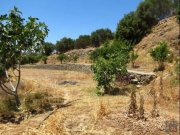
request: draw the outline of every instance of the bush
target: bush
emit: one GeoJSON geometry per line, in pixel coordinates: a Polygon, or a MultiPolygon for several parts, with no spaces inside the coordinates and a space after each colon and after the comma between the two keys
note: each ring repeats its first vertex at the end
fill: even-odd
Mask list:
{"type": "Polygon", "coordinates": [[[136,52],[132,51],[130,53],[130,61],[132,65],[132,68],[135,68],[135,62],[138,57],[138,54],[136,52]]]}
{"type": "Polygon", "coordinates": [[[79,58],[79,56],[77,55],[73,55],[72,59],[75,64],[79,58]]]}
{"type": "Polygon", "coordinates": [[[128,62],[128,58],[129,58],[128,54],[127,45],[123,42],[115,41],[111,44],[107,44],[105,45],[101,48],[97,49],[97,52],[96,51],[91,54],[91,58],[93,59],[94,63],[92,66],[92,70],[94,74],[94,78],[97,82],[98,87],[99,89],[103,89],[105,94],[110,93],[111,89],[112,91],[112,87],[111,83],[115,80],[116,76],[118,73],[122,75],[123,74],[127,72],[126,69],[126,65],[128,62]],[[96,53],[98,52],[100,52],[100,53],[96,53]],[[97,55],[96,56],[96,57],[93,56],[97,55]]]}
{"type": "Polygon", "coordinates": [[[49,97],[48,93],[44,92],[45,93],[39,92],[35,93],[30,94],[26,97],[24,105],[25,105],[25,109],[26,109],[31,112],[39,110],[40,111],[45,111],[52,110],[52,109],[51,105],[48,99],[48,95],[49,97]]]}
{"type": "Polygon", "coordinates": [[[0,105],[0,114],[12,114],[16,112],[17,110],[18,112],[16,105],[16,103],[14,99],[10,97],[2,98],[1,96],[0,105]]]}
{"type": "Polygon", "coordinates": [[[68,59],[68,56],[65,54],[61,54],[56,58],[61,61],[61,65],[62,63],[62,62],[68,59]]]}
{"type": "Polygon", "coordinates": [[[33,64],[38,62],[42,59],[42,55],[38,54],[29,54],[27,55],[23,55],[22,57],[21,64],[33,64]]]}
{"type": "Polygon", "coordinates": [[[46,64],[47,64],[48,57],[45,55],[43,55],[42,58],[41,58],[45,65],[46,64]]]}
{"type": "Polygon", "coordinates": [[[164,62],[168,60],[168,56],[170,53],[169,49],[166,42],[160,42],[157,47],[151,50],[150,53],[150,54],[154,60],[155,61],[157,61],[159,65],[158,70],[160,71],[164,70],[164,62]]]}

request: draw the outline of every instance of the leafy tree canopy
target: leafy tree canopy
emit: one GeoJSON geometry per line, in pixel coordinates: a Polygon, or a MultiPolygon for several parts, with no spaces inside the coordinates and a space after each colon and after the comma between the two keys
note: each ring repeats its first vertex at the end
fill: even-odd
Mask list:
{"type": "Polygon", "coordinates": [[[74,40],[70,38],[65,37],[63,38],[59,41],[57,41],[56,46],[57,51],[61,53],[63,53],[70,50],[74,49],[75,43],[75,41],[74,40]]]}
{"type": "Polygon", "coordinates": [[[52,55],[53,50],[54,52],[55,46],[55,45],[49,42],[45,42],[43,45],[44,51],[44,55],[49,56],[51,53],[52,55]]]}
{"type": "Polygon", "coordinates": [[[83,48],[83,49],[90,45],[91,44],[91,40],[89,35],[80,35],[78,39],[76,39],[75,44],[75,48],[79,48],[77,49],[83,48]]]}
{"type": "Polygon", "coordinates": [[[109,40],[112,40],[113,38],[113,34],[111,30],[109,29],[99,29],[91,33],[91,40],[92,44],[96,47],[100,46],[100,44],[102,44],[109,40]]]}
{"type": "Polygon", "coordinates": [[[169,49],[166,42],[160,42],[157,47],[151,50],[150,53],[150,54],[154,60],[158,62],[159,66],[158,68],[159,70],[163,70],[164,68],[164,62],[168,60],[168,56],[170,53],[169,49]]]}

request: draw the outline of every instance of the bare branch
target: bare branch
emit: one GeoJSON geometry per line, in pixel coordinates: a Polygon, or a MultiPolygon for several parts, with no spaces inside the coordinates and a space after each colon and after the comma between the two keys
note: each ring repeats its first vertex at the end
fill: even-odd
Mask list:
{"type": "Polygon", "coordinates": [[[18,65],[18,78],[17,83],[15,89],[16,93],[17,92],[19,84],[20,84],[21,75],[20,66],[20,62],[18,65]]]}
{"type": "Polygon", "coordinates": [[[0,87],[5,93],[12,95],[13,95],[15,94],[11,92],[13,91],[10,92],[5,89],[1,84],[0,87]]]}
{"type": "Polygon", "coordinates": [[[12,91],[16,91],[16,90],[9,77],[7,69],[5,69],[6,76],[9,81],[11,88],[12,86],[12,91]]]}

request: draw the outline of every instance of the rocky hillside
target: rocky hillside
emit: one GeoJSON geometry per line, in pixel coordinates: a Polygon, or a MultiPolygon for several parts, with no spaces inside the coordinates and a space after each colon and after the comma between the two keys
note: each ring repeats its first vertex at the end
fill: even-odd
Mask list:
{"type": "MultiPolygon", "coordinates": [[[[141,69],[151,70],[151,72],[154,68],[154,63],[149,53],[149,52],[152,48],[156,47],[159,42],[163,41],[167,42],[170,49],[174,56],[174,60],[177,59],[179,52],[179,25],[178,25],[176,17],[169,17],[171,18],[167,18],[161,21],[155,26],[152,29],[151,33],[144,37],[140,43],[135,46],[135,49],[139,55],[139,57],[137,61],[138,67],[139,65],[141,69]]],[[[173,65],[171,62],[170,66],[173,65]]]]}

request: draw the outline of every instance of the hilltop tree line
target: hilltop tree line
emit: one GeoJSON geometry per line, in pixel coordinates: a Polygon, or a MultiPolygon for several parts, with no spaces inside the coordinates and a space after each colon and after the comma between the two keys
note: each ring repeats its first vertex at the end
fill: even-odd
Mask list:
{"type": "Polygon", "coordinates": [[[45,54],[53,53],[54,49],[57,53],[64,53],[70,50],[83,48],[84,49],[88,47],[98,47],[103,44],[107,41],[112,40],[118,40],[125,41],[131,43],[132,49],[135,44],[136,44],[147,34],[151,31],[151,28],[155,25],[161,20],[165,18],[169,17],[173,15],[176,15],[179,21],[179,7],[178,0],[145,0],[139,4],[136,10],[127,14],[120,20],[118,24],[115,32],[113,32],[109,29],[108,28],[104,29],[102,28],[95,31],[90,34],[92,35],[81,35],[76,39],[65,37],[56,42],[56,44],[48,43],[45,44],[46,48],[45,50],[49,52],[45,54]]]}
{"type": "Polygon", "coordinates": [[[111,40],[115,37],[114,36],[113,32],[109,29],[99,29],[91,33],[91,35],[80,35],[77,39],[67,38],[69,37],[64,37],[58,41],[57,40],[56,44],[49,43],[45,43],[44,45],[45,49],[45,53],[48,55],[55,51],[58,53],[64,53],[70,50],[77,49],[84,49],[88,47],[98,47],[102,44],[109,40],[111,40]]]}

